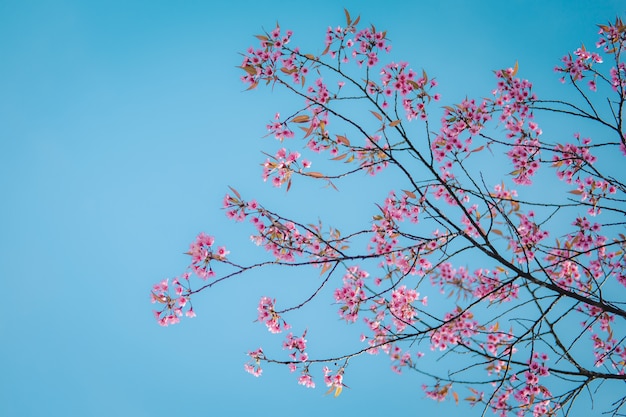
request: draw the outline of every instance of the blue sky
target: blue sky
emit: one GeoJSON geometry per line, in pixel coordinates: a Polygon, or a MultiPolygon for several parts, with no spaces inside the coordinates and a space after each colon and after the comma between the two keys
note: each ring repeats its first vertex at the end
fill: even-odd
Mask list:
{"type": "MultiPolygon", "coordinates": [[[[3,299],[0,320],[0,416],[84,416],[257,415],[261,416],[378,415],[393,409],[394,414],[410,415],[466,413],[452,403],[437,404],[424,399],[419,375],[391,373],[387,357],[372,357],[352,367],[345,381],[351,388],[338,398],[324,397],[324,387],[312,391],[299,386],[285,368],[268,367],[258,380],[243,371],[246,350],[281,343],[254,320],[259,296],[293,292],[302,298],[315,284],[316,273],[304,270],[288,274],[269,270],[232,280],[203,294],[193,303],[199,317],[161,329],[153,320],[148,291],[160,279],[178,275],[186,267],[187,257],[182,254],[199,231],[207,231],[242,259],[258,256],[247,238],[251,230],[227,221],[219,207],[228,185],[310,222],[321,216],[338,222],[369,218],[371,206],[358,213],[318,205],[330,191],[319,187],[295,189],[287,195],[260,180],[261,149],[273,153],[276,143],[260,139],[275,112],[290,108],[284,97],[265,88],[246,93],[239,79],[240,52],[255,42],[253,36],[278,22],[296,33],[293,42],[322,50],[325,27],[343,23],[343,8],[389,32],[395,59],[403,59],[437,77],[445,105],[469,96],[485,97],[494,85],[491,70],[520,64],[520,75],[534,82],[537,92],[555,96],[561,87],[552,69],[563,55],[585,42],[590,48],[596,40],[596,23],[604,23],[625,11],[622,1],[399,2],[345,1],[292,2],[126,1],[58,1],[0,1],[0,281],[3,299]]],[[[295,319],[326,331],[319,352],[337,351],[354,336],[337,323],[330,297],[313,311],[296,313],[295,319]]],[[[347,188],[344,198],[361,198],[360,190],[347,188]]],[[[384,197],[387,185],[377,182],[384,197]]]]}

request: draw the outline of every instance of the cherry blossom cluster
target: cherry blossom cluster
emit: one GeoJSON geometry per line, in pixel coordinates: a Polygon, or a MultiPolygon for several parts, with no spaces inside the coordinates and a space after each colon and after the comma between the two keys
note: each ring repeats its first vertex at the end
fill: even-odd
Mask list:
{"type": "Polygon", "coordinates": [[[533,86],[529,81],[514,77],[518,68],[507,68],[509,69],[496,71],[496,76],[499,80],[496,88],[493,92],[494,97],[493,102],[496,107],[501,109],[500,121],[504,123],[507,132],[506,137],[513,140],[513,147],[507,153],[515,168],[513,180],[516,184],[525,185],[532,185],[531,177],[538,171],[540,156],[540,143],[538,139],[542,132],[537,123],[532,121],[533,117],[529,104],[537,98],[531,91],[533,86]]]}
{"type": "MultiPolygon", "coordinates": [[[[372,317],[364,317],[363,320],[372,332],[372,336],[361,335],[361,341],[366,341],[370,347],[367,352],[373,355],[383,352],[390,356],[392,363],[391,369],[396,373],[400,373],[402,368],[412,365],[411,352],[405,352],[394,342],[397,334],[416,321],[417,311],[412,304],[419,300],[423,305],[427,305],[427,297],[419,298],[419,294],[414,290],[402,286],[392,291],[389,301],[382,297],[371,300],[368,310],[372,317]],[[391,315],[391,324],[385,320],[391,315]]],[[[416,354],[418,358],[424,356],[421,352],[416,354]]]]}
{"type": "Polygon", "coordinates": [[[284,330],[288,330],[292,327],[282,319],[275,309],[275,299],[264,296],[260,300],[257,308],[258,314],[258,321],[263,322],[271,333],[280,333],[284,330]]]}
{"type": "Polygon", "coordinates": [[[322,78],[319,78],[315,80],[314,84],[309,86],[307,89],[308,94],[310,95],[306,98],[314,103],[321,104],[327,104],[331,97],[331,95],[326,84],[324,82],[322,78]]]}
{"type": "Polygon", "coordinates": [[[166,326],[179,323],[181,317],[184,315],[191,318],[196,316],[189,300],[189,273],[185,273],[178,277],[173,279],[172,284],[174,291],[170,293],[169,279],[165,279],[153,286],[151,294],[151,302],[162,304],[164,307],[160,310],[154,310],[154,317],[161,326],[166,326]]]}
{"type": "MultiPolygon", "coordinates": [[[[515,139],[515,144],[507,154],[513,163],[514,169],[513,174],[514,176],[512,180],[517,184],[522,185],[532,185],[531,177],[535,175],[540,166],[539,162],[540,156],[540,141],[524,133],[515,139]]],[[[521,131],[519,124],[515,125],[506,124],[511,131],[521,131]]],[[[530,122],[531,132],[539,134],[536,125],[530,122]]]]}
{"type": "Polygon", "coordinates": [[[248,215],[262,213],[263,210],[255,199],[248,202],[243,201],[239,195],[233,196],[227,193],[224,197],[222,206],[226,211],[226,216],[230,219],[240,222],[245,220],[248,215]]]}
{"type": "MultiPolygon", "coordinates": [[[[407,220],[413,223],[418,223],[421,210],[421,197],[417,203],[412,201],[417,197],[411,192],[405,191],[402,196],[398,197],[395,192],[391,191],[381,207],[382,214],[373,216],[372,230],[368,251],[383,256],[384,262],[390,270],[397,269],[403,275],[414,275],[423,276],[432,266],[425,255],[435,250],[440,244],[444,244],[445,237],[429,239],[424,239],[408,248],[401,250],[396,250],[399,243],[398,223],[407,220]]],[[[376,279],[376,285],[380,284],[380,279],[376,279]]]]}
{"type": "MultiPolygon", "coordinates": [[[[600,29],[599,31],[600,37],[596,44],[596,48],[602,48],[605,53],[615,55],[616,66],[610,68],[610,84],[613,90],[619,94],[621,98],[626,98],[626,64],[620,61],[620,56],[626,45],[626,33],[625,26],[618,17],[614,24],[604,25],[599,25],[600,29]]],[[[556,67],[555,71],[565,73],[560,81],[565,82],[565,75],[569,76],[571,80],[575,82],[584,79],[589,72],[591,77],[588,82],[588,86],[591,91],[597,91],[597,81],[599,74],[593,67],[594,64],[602,63],[603,61],[599,54],[587,51],[583,46],[575,51],[573,55],[569,54],[562,58],[563,63],[563,67],[556,67]]]]}
{"type": "Polygon", "coordinates": [[[315,388],[315,384],[313,380],[311,375],[309,374],[308,369],[305,369],[301,374],[299,378],[298,379],[298,384],[305,386],[307,388],[315,388]]]}
{"type": "Polygon", "coordinates": [[[553,165],[557,170],[556,174],[558,178],[569,184],[575,183],[576,189],[571,192],[581,196],[581,202],[586,202],[589,206],[588,213],[595,216],[601,212],[601,208],[597,206],[601,199],[605,198],[610,194],[616,194],[617,188],[604,179],[598,179],[591,175],[585,177],[581,177],[580,173],[583,172],[585,167],[593,165],[597,159],[589,150],[590,139],[586,138],[580,141],[580,135],[576,132],[575,137],[580,145],[577,145],[569,143],[556,146],[553,158],[553,165]]]}
{"type": "Polygon", "coordinates": [[[483,100],[479,106],[474,100],[465,99],[459,104],[453,107],[446,106],[441,121],[441,126],[439,134],[433,142],[431,146],[434,156],[437,161],[442,162],[446,157],[453,158],[458,154],[462,152],[468,153],[472,141],[472,137],[478,135],[487,121],[491,120],[491,113],[487,106],[489,101],[483,100]],[[465,132],[468,136],[465,138],[462,137],[465,132]]]}
{"type": "Polygon", "coordinates": [[[500,272],[496,270],[492,271],[488,269],[476,269],[472,274],[464,267],[454,268],[450,262],[445,262],[438,265],[437,269],[430,274],[430,279],[432,284],[439,288],[442,295],[447,290],[453,289],[452,291],[464,296],[471,296],[477,299],[485,298],[492,302],[507,302],[517,298],[518,294],[519,286],[512,282],[503,282],[500,278],[500,272]]]}
{"type": "Polygon", "coordinates": [[[360,165],[369,175],[374,176],[389,165],[388,161],[389,157],[388,153],[389,149],[389,144],[378,145],[379,136],[371,136],[366,138],[364,147],[356,150],[355,156],[361,162],[360,165]]]}
{"type": "Polygon", "coordinates": [[[422,384],[422,389],[427,397],[433,400],[440,402],[444,401],[447,397],[451,390],[452,384],[450,383],[443,385],[442,386],[438,381],[431,390],[426,384],[422,384]]]}
{"type": "MultiPolygon", "coordinates": [[[[412,358],[412,354],[408,351],[403,352],[401,348],[397,344],[393,344],[390,349],[388,353],[391,360],[392,360],[392,364],[391,368],[395,373],[400,374],[402,373],[402,368],[409,366],[412,366],[413,362],[412,358]]],[[[417,356],[419,357],[423,355],[418,353],[417,356]]]]}
{"type": "MultiPolygon", "coordinates": [[[[419,216],[422,210],[421,205],[410,201],[416,199],[415,193],[409,192],[404,192],[401,197],[398,197],[392,189],[384,202],[382,209],[381,209],[385,218],[394,223],[407,220],[416,225],[419,221],[419,216]]],[[[423,202],[422,198],[419,202],[423,202]]]]}
{"type": "Polygon", "coordinates": [[[378,354],[381,349],[385,352],[389,352],[388,336],[391,332],[391,329],[389,325],[385,323],[387,309],[386,308],[386,301],[383,297],[372,300],[369,306],[369,310],[373,317],[374,318],[364,317],[363,320],[371,331],[373,332],[373,336],[361,335],[361,341],[367,341],[371,349],[367,350],[369,354],[378,354]]]}
{"type": "Polygon", "coordinates": [[[197,276],[205,280],[215,276],[211,263],[213,261],[224,261],[229,252],[224,246],[220,246],[214,251],[212,247],[214,243],[214,237],[208,235],[203,232],[197,235],[197,236],[195,241],[191,243],[187,254],[191,256],[191,263],[190,267],[197,276]]]}
{"type": "Polygon", "coordinates": [[[350,60],[348,54],[350,49],[354,46],[354,41],[351,37],[356,31],[356,24],[358,24],[358,19],[354,22],[348,21],[346,27],[339,26],[334,27],[329,26],[327,29],[325,39],[326,50],[332,58],[338,57],[342,62],[346,63],[350,60]]]}
{"type": "Polygon", "coordinates": [[[461,223],[464,227],[463,232],[467,235],[475,238],[481,236],[478,229],[479,225],[480,213],[478,209],[478,205],[475,204],[466,208],[467,214],[463,214],[461,219],[461,223]]]}
{"type": "Polygon", "coordinates": [[[548,399],[552,397],[551,392],[544,386],[540,384],[540,378],[546,377],[550,375],[548,368],[545,364],[549,357],[545,354],[534,353],[531,360],[528,365],[528,369],[524,373],[524,384],[515,392],[514,397],[522,407],[534,404],[533,411],[533,416],[542,416],[547,414],[550,408],[551,401],[548,399]]]}
{"type": "Polygon", "coordinates": [[[342,367],[335,372],[326,366],[324,366],[323,369],[324,377],[324,381],[327,387],[329,387],[328,393],[335,391],[335,396],[338,396],[341,392],[344,386],[345,386],[343,382],[344,368],[342,367]]]}
{"type": "Polygon", "coordinates": [[[534,217],[534,211],[530,211],[526,214],[519,214],[519,224],[516,229],[516,236],[510,240],[510,244],[513,249],[513,253],[517,255],[517,262],[521,264],[530,263],[535,257],[535,251],[539,242],[547,238],[549,234],[546,230],[541,230],[540,226],[533,221],[534,217]]]}
{"type": "MultiPolygon", "coordinates": [[[[523,376],[516,373],[506,380],[503,385],[496,390],[489,404],[493,411],[500,417],[506,417],[515,412],[515,416],[522,417],[532,413],[532,417],[538,417],[552,415],[560,408],[559,404],[554,403],[552,400],[553,395],[545,386],[540,383],[540,378],[546,377],[550,375],[548,368],[545,363],[548,359],[547,355],[534,352],[523,374],[524,380],[519,379],[523,376]]],[[[476,394],[470,398],[475,403],[484,402],[484,393],[472,390],[476,394]]]]}
{"type": "Polygon", "coordinates": [[[392,291],[391,297],[388,303],[389,311],[392,317],[392,321],[398,333],[402,332],[406,327],[412,325],[416,320],[417,312],[413,306],[412,303],[419,299],[419,293],[413,289],[408,289],[404,285],[392,291]]]}
{"type": "Polygon", "coordinates": [[[297,47],[292,51],[283,50],[283,56],[280,62],[282,66],[280,69],[281,73],[289,75],[293,84],[298,85],[304,85],[306,81],[306,77],[309,73],[309,68],[313,65],[311,57],[302,57],[297,47]]]}
{"type": "Polygon", "coordinates": [[[265,356],[261,347],[256,350],[248,352],[248,355],[252,360],[244,365],[244,369],[249,373],[257,377],[261,376],[262,372],[261,364],[261,360],[265,359],[265,356]]]}
{"type": "Polygon", "coordinates": [[[609,327],[604,338],[597,334],[592,334],[591,338],[593,342],[594,355],[595,359],[595,366],[600,367],[608,363],[615,370],[621,375],[626,375],[626,344],[614,337],[609,327]]]}
{"type": "Polygon", "coordinates": [[[336,302],[341,305],[339,312],[340,317],[348,322],[354,322],[358,319],[359,309],[361,305],[367,298],[364,290],[365,280],[368,278],[369,274],[357,266],[353,266],[348,268],[343,278],[343,287],[335,289],[334,296],[336,302]]]}
{"type": "Polygon", "coordinates": [[[613,90],[619,93],[622,98],[626,98],[626,63],[620,62],[617,66],[610,69],[611,83],[613,90]]]}
{"type": "Polygon", "coordinates": [[[357,32],[354,36],[355,49],[352,52],[353,59],[354,57],[359,65],[361,65],[365,62],[368,67],[372,67],[378,63],[378,56],[380,52],[389,52],[391,49],[391,45],[387,43],[386,32],[376,31],[375,27],[371,26],[357,32]]]}
{"type": "MultiPolygon", "coordinates": [[[[386,97],[391,97],[399,93],[402,98],[402,105],[408,121],[417,118],[427,120],[426,104],[432,99],[438,101],[440,97],[439,93],[433,94],[429,93],[437,84],[435,78],[429,81],[425,70],[421,77],[417,78],[416,74],[412,69],[408,69],[408,64],[404,62],[398,63],[392,62],[381,69],[381,87],[377,86],[372,80],[368,85],[368,91],[370,95],[378,94],[382,93],[386,97]]],[[[383,109],[388,108],[389,104],[386,99],[382,104],[383,109]]]]}
{"type": "MultiPolygon", "coordinates": [[[[154,312],[155,319],[163,326],[179,323],[182,316],[192,317],[196,316],[191,304],[190,298],[191,294],[190,273],[186,272],[172,280],[173,293],[170,292],[169,278],[154,285],[151,294],[151,302],[164,305],[162,309],[154,312]]],[[[189,268],[195,275],[204,280],[215,276],[212,264],[214,262],[224,262],[229,252],[223,245],[213,249],[214,241],[213,237],[201,232],[191,244],[187,253],[192,258],[189,268]]]]}
{"type": "Polygon", "coordinates": [[[557,168],[556,174],[558,178],[565,181],[571,185],[575,175],[579,173],[585,166],[592,165],[597,161],[597,158],[591,154],[589,146],[592,140],[588,138],[584,138],[581,144],[580,134],[576,133],[574,136],[579,144],[568,143],[564,144],[557,144],[554,149],[553,162],[553,167],[557,168]]]}
{"type": "Polygon", "coordinates": [[[602,47],[606,53],[620,54],[618,53],[626,48],[626,25],[622,22],[622,18],[617,17],[614,24],[604,25],[599,25],[600,28],[599,33],[601,36],[599,40],[596,44],[598,48],[602,47]]]}
{"type": "Polygon", "coordinates": [[[611,325],[615,320],[615,316],[604,311],[599,307],[587,304],[577,308],[579,311],[589,316],[589,318],[581,323],[582,327],[592,333],[590,338],[593,343],[593,353],[595,360],[594,365],[598,367],[608,364],[621,375],[626,375],[626,345],[623,340],[618,340],[615,336],[611,325]],[[600,334],[595,331],[595,324],[599,324],[600,334]],[[600,333],[605,334],[603,337],[600,333]]]}
{"type": "Polygon", "coordinates": [[[507,302],[518,298],[519,290],[519,286],[512,282],[503,282],[500,278],[500,273],[498,270],[478,269],[473,272],[473,278],[469,280],[473,284],[472,295],[477,299],[487,298],[490,302],[507,302]]]}
{"type": "Polygon", "coordinates": [[[597,73],[592,69],[593,65],[602,63],[603,61],[599,54],[587,51],[584,46],[575,50],[573,55],[569,54],[562,58],[563,66],[559,67],[560,66],[555,67],[555,71],[563,73],[565,75],[561,78],[561,82],[565,83],[565,76],[568,76],[574,82],[584,79],[588,72],[592,73],[592,78],[588,81],[588,86],[591,91],[596,91],[597,87],[596,83],[597,77],[597,73]]]}
{"type": "Polygon", "coordinates": [[[282,142],[284,139],[288,139],[292,138],[296,135],[289,127],[287,121],[280,121],[280,114],[276,113],[275,117],[273,122],[269,123],[267,126],[268,131],[278,140],[282,142]]]}
{"type": "MultiPolygon", "coordinates": [[[[283,343],[283,349],[292,350],[292,352],[288,356],[294,361],[306,362],[308,359],[308,355],[305,351],[307,346],[307,342],[305,338],[306,334],[306,329],[300,337],[294,337],[292,333],[289,333],[286,339],[283,343]]],[[[292,371],[296,369],[294,364],[290,364],[293,365],[292,371]]]]}
{"type": "Polygon", "coordinates": [[[373,26],[363,29],[357,31],[356,26],[358,19],[353,22],[348,19],[347,27],[328,27],[325,40],[326,46],[326,52],[329,52],[332,58],[338,57],[342,62],[347,63],[350,55],[355,60],[360,67],[364,62],[368,67],[372,67],[378,63],[378,56],[380,52],[389,52],[392,46],[387,43],[386,32],[378,32],[373,26]],[[353,35],[350,39],[347,37],[353,35]]]}
{"type": "Polygon", "coordinates": [[[443,320],[443,324],[432,332],[430,337],[431,345],[431,350],[438,350],[443,351],[460,343],[469,344],[471,337],[477,334],[479,325],[474,318],[473,313],[468,310],[463,311],[459,306],[455,311],[446,313],[443,320]]]}
{"type": "Polygon", "coordinates": [[[272,176],[272,184],[277,187],[281,187],[283,183],[287,183],[291,180],[291,176],[294,171],[302,173],[304,169],[311,167],[311,162],[307,160],[302,160],[300,165],[298,161],[301,155],[295,151],[287,153],[286,148],[281,148],[276,153],[272,159],[268,158],[263,165],[263,172],[262,176],[264,181],[267,181],[272,176]]]}
{"type": "Polygon", "coordinates": [[[293,32],[287,31],[283,36],[278,25],[268,36],[262,35],[257,36],[261,43],[261,48],[257,49],[250,47],[247,51],[242,62],[241,67],[247,74],[242,77],[242,81],[250,86],[250,88],[254,88],[260,81],[265,80],[271,82],[282,65],[281,58],[284,54],[283,49],[290,40],[293,32]]]}
{"type": "Polygon", "coordinates": [[[574,181],[577,187],[572,192],[581,196],[581,202],[584,202],[589,205],[588,212],[590,215],[595,216],[601,213],[601,209],[598,205],[599,201],[611,194],[615,194],[617,190],[616,187],[605,180],[595,178],[591,175],[584,178],[576,178],[574,181]]]}
{"type": "MultiPolygon", "coordinates": [[[[480,343],[479,346],[480,346],[493,357],[509,356],[516,352],[515,348],[511,346],[510,342],[513,338],[513,334],[510,332],[504,332],[499,330],[499,324],[497,323],[488,328],[487,338],[485,343],[480,343]],[[500,348],[503,348],[501,352],[499,352],[500,348]]],[[[504,371],[508,370],[508,364],[507,360],[497,359],[493,359],[486,365],[487,374],[490,375],[494,374],[499,375],[504,371]]]]}
{"type": "Polygon", "coordinates": [[[258,232],[250,237],[253,243],[264,248],[275,256],[277,260],[288,262],[294,262],[297,256],[307,256],[318,266],[323,266],[326,260],[334,259],[339,255],[338,249],[347,248],[348,243],[337,230],[331,228],[326,239],[322,235],[322,225],[309,225],[305,227],[290,221],[285,221],[267,211],[254,200],[246,202],[238,195],[226,194],[223,201],[223,206],[226,210],[226,216],[239,222],[248,218],[258,232]]]}
{"type": "MultiPolygon", "coordinates": [[[[501,214],[507,215],[507,216],[517,212],[520,210],[520,204],[516,199],[518,195],[516,189],[508,189],[504,183],[494,185],[493,191],[489,193],[490,200],[484,199],[488,207],[489,214],[492,218],[496,218],[501,214]]],[[[489,232],[502,236],[503,232],[500,230],[492,227],[489,232]]]]}
{"type": "Polygon", "coordinates": [[[453,167],[449,160],[450,164],[446,163],[444,167],[446,169],[442,178],[446,184],[441,184],[431,187],[433,196],[437,199],[443,199],[448,204],[452,206],[457,206],[459,201],[462,203],[466,203],[470,201],[470,197],[466,194],[464,190],[458,186],[458,182],[455,178],[451,170],[447,169],[453,167]]]}

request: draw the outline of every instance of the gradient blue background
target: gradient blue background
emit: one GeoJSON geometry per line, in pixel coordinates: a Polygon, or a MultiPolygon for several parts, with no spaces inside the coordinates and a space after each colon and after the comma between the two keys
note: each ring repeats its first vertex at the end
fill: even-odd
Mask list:
{"type": "MultiPolygon", "coordinates": [[[[266,271],[233,280],[199,296],[194,304],[199,317],[166,329],[156,325],[148,295],[152,284],[183,272],[188,258],[182,254],[200,230],[214,235],[239,259],[256,259],[262,252],[246,242],[251,229],[227,222],[219,206],[228,186],[311,222],[326,210],[311,204],[330,192],[314,185],[315,199],[296,186],[287,196],[260,179],[261,148],[272,152],[277,144],[260,138],[275,111],[290,109],[280,94],[272,96],[268,88],[246,93],[239,79],[240,52],[255,42],[252,36],[278,23],[295,31],[294,44],[304,44],[322,51],[325,27],[344,23],[343,8],[389,32],[395,59],[402,59],[438,78],[443,104],[488,95],[494,84],[491,70],[520,64],[520,75],[533,81],[539,94],[554,97],[562,88],[552,70],[562,56],[584,42],[592,48],[597,36],[595,26],[624,13],[624,1],[414,1],[220,2],[198,1],[1,1],[0,10],[0,416],[197,416],[230,415],[286,416],[351,415],[465,415],[467,410],[450,402],[439,404],[424,399],[421,376],[409,373],[399,377],[390,371],[388,357],[365,358],[349,368],[345,382],[351,387],[338,398],[326,397],[319,373],[315,375],[319,388],[311,391],[298,385],[286,369],[269,366],[258,380],[244,372],[245,352],[260,346],[278,346],[282,338],[273,338],[254,320],[259,296],[295,292],[294,301],[303,299],[318,281],[311,271],[266,271]]],[[[316,339],[318,353],[341,351],[354,336],[338,324],[330,296],[313,309],[295,315],[294,321],[327,331],[324,340],[316,339]]],[[[331,210],[330,220],[366,218],[373,212],[370,205],[360,213],[331,210]]],[[[348,197],[360,198],[355,190],[347,192],[348,197]]]]}

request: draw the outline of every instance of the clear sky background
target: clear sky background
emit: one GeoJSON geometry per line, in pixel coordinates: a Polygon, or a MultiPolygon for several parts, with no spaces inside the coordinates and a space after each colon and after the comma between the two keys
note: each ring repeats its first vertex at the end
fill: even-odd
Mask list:
{"type": "MultiPolygon", "coordinates": [[[[391,373],[387,356],[365,358],[349,368],[345,382],[351,387],[338,398],[326,397],[320,374],[315,375],[319,388],[310,391],[296,384],[296,377],[281,367],[267,367],[262,378],[254,378],[243,371],[246,352],[260,346],[279,346],[282,338],[271,337],[262,325],[254,322],[259,296],[291,292],[298,301],[318,283],[316,271],[290,271],[290,277],[270,270],[235,279],[199,296],[194,304],[198,317],[169,328],[160,328],[153,319],[149,295],[152,284],[183,272],[189,260],[183,253],[200,230],[216,236],[239,260],[254,259],[261,250],[247,243],[250,228],[228,222],[219,207],[228,185],[275,208],[283,207],[303,221],[315,221],[322,212],[336,222],[371,216],[373,207],[348,212],[321,204],[331,191],[313,185],[314,199],[303,184],[288,195],[261,181],[262,149],[274,153],[276,142],[260,139],[275,111],[288,111],[289,103],[266,88],[246,93],[239,79],[240,52],[256,41],[252,36],[277,23],[296,32],[292,44],[306,44],[321,53],[326,26],[344,23],[343,7],[380,28],[386,28],[393,45],[393,59],[409,61],[414,69],[424,68],[439,80],[442,104],[488,95],[494,84],[491,70],[520,64],[520,76],[533,80],[538,94],[553,98],[563,90],[553,69],[563,55],[583,43],[593,48],[597,31],[595,25],[624,15],[624,1],[319,1],[315,2],[189,1],[0,1],[0,416],[199,416],[230,415],[285,416],[352,415],[375,416],[390,412],[402,416],[463,415],[468,411],[451,403],[438,404],[423,398],[420,375],[391,373]]],[[[314,309],[294,316],[303,325],[326,330],[325,338],[316,340],[320,352],[340,351],[351,332],[338,324],[331,294],[314,309]]],[[[348,198],[359,198],[361,189],[345,187],[348,198]]]]}

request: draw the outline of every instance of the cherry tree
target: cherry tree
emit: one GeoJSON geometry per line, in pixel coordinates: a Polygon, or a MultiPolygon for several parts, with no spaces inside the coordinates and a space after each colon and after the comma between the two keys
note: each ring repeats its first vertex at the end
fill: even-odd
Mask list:
{"type": "Polygon", "coordinates": [[[391,47],[387,33],[373,26],[362,26],[345,11],[345,25],[328,28],[318,54],[292,46],[292,33],[279,27],[256,37],[259,43],[242,53],[242,80],[250,90],[262,86],[284,90],[294,98],[292,108],[275,116],[266,127],[278,143],[263,162],[262,179],[284,190],[324,183],[333,194],[347,177],[356,177],[366,185],[372,177],[394,172],[386,199],[370,202],[371,220],[359,229],[346,232],[317,220],[290,218],[269,205],[230,189],[222,201],[227,218],[246,223],[253,244],[267,251],[266,260],[246,265],[245,248],[238,247],[232,254],[214,237],[201,232],[189,247],[190,265],[182,275],[155,284],[151,293],[157,322],[165,327],[197,314],[191,302],[210,287],[246,272],[272,266],[296,267],[309,272],[318,287],[299,303],[286,306],[272,296],[272,288],[259,300],[257,320],[278,337],[283,350],[271,355],[260,347],[250,351],[245,370],[259,377],[266,365],[287,366],[304,387],[326,386],[330,394],[339,395],[351,376],[347,364],[369,355],[388,355],[393,372],[412,370],[422,374],[424,395],[434,400],[464,401],[502,416],[568,414],[579,395],[604,390],[617,395],[603,410],[618,416],[626,401],[626,238],[624,234],[626,137],[623,121],[626,92],[626,27],[619,18],[599,26],[599,39],[593,51],[582,46],[564,57],[555,70],[572,100],[538,98],[530,82],[518,76],[518,65],[495,71],[493,90],[478,98],[443,106],[434,77],[405,63],[384,61],[391,47]],[[358,348],[328,357],[309,356],[306,323],[288,324],[290,311],[304,310],[318,297],[325,297],[340,319],[361,333],[358,348]],[[561,126],[558,134],[542,135],[542,120],[556,119],[561,126]]]}

